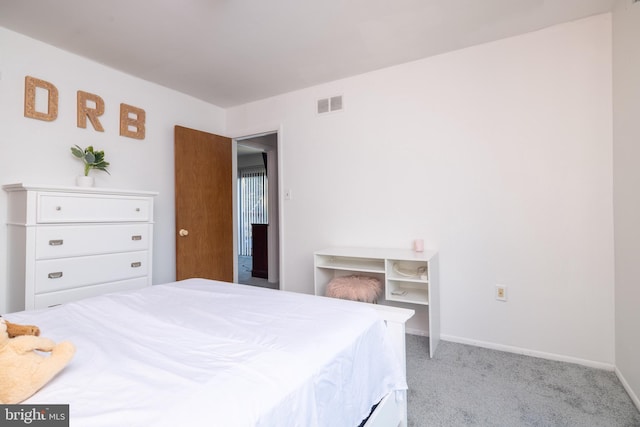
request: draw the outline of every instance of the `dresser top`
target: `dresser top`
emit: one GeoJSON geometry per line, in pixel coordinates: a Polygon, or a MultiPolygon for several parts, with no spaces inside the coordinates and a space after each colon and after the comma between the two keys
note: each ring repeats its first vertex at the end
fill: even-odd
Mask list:
{"type": "Polygon", "coordinates": [[[146,196],[157,196],[159,192],[133,190],[117,189],[112,189],[96,187],[62,186],[38,185],[19,183],[3,185],[2,187],[6,192],[23,191],[37,191],[60,192],[73,193],[96,194],[146,196]]]}

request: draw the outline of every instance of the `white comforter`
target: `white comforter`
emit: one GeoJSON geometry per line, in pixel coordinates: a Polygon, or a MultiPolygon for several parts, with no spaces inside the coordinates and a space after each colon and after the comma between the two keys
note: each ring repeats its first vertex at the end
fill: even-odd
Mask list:
{"type": "Polygon", "coordinates": [[[40,325],[43,335],[57,341],[70,340],[78,347],[75,357],[62,373],[25,403],[41,404],[70,403],[71,427],[154,426],[268,426],[272,427],[357,426],[368,414],[372,405],[393,390],[406,389],[406,383],[386,336],[384,324],[373,309],[359,303],[197,279],[155,286],[138,291],[107,295],[47,309],[4,315],[9,321],[40,325]]]}

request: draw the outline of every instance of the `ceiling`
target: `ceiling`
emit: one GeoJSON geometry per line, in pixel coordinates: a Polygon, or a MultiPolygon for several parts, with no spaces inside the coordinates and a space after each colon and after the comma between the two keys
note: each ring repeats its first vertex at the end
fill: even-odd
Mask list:
{"type": "Polygon", "coordinates": [[[0,26],[23,34],[149,81],[168,87],[222,107],[230,107],[330,81],[494,40],[540,29],[552,25],[610,11],[614,0],[181,0],[0,0],[0,26]]]}

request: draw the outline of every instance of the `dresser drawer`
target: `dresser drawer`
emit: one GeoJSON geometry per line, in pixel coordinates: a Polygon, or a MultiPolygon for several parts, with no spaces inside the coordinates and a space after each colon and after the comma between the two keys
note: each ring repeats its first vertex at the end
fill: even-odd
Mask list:
{"type": "Polygon", "coordinates": [[[47,259],[121,252],[141,251],[149,249],[151,234],[151,226],[147,224],[114,224],[116,225],[41,226],[36,229],[36,259],[47,259]]]}
{"type": "Polygon", "coordinates": [[[149,254],[146,250],[135,252],[101,255],[36,261],[35,272],[35,293],[38,294],[108,282],[144,276],[149,274],[148,268],[149,254]]]}
{"type": "Polygon", "coordinates": [[[58,193],[41,193],[38,198],[37,216],[36,221],[40,223],[98,222],[142,222],[150,220],[152,202],[151,198],[145,198],[83,194],[82,195],[58,193]]]}
{"type": "Polygon", "coordinates": [[[52,306],[109,293],[139,289],[150,286],[148,279],[147,277],[138,278],[120,281],[64,290],[42,294],[35,295],[32,307],[26,307],[33,309],[47,308],[52,306]]]}

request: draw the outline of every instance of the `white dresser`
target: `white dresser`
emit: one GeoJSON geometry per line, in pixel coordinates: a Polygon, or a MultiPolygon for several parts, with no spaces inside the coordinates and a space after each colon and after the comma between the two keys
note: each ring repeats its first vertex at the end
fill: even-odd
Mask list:
{"type": "Polygon", "coordinates": [[[8,276],[8,311],[43,308],[104,293],[140,288],[152,285],[153,198],[158,193],[94,188],[37,186],[20,184],[2,186],[8,194],[7,228],[8,276]]]}

